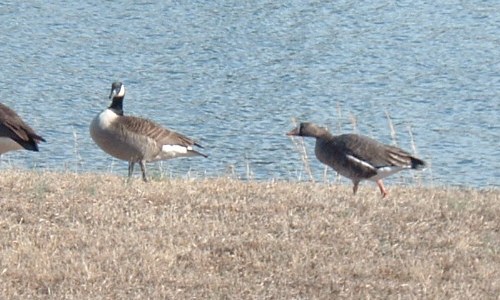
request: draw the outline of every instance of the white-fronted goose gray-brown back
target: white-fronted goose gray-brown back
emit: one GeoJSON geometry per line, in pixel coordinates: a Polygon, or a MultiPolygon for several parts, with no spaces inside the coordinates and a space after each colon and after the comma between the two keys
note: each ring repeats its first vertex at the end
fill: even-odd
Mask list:
{"type": "Polygon", "coordinates": [[[353,192],[355,194],[358,188],[359,182],[363,180],[371,180],[376,182],[383,196],[387,196],[388,193],[383,184],[382,179],[390,175],[405,169],[415,169],[419,170],[425,168],[425,162],[413,156],[407,152],[399,148],[392,146],[383,144],[375,140],[365,136],[354,134],[345,134],[334,136],[324,128],[311,123],[300,123],[300,126],[290,131],[287,135],[294,136],[299,136],[312,137],[316,138],[315,150],[315,154],[319,161],[331,167],[341,175],[351,179],[354,185],[353,192]]]}
{"type": "Polygon", "coordinates": [[[0,155],[6,152],[16,150],[24,149],[32,151],[39,151],[38,147],[38,143],[42,141],[45,142],[45,139],[40,136],[41,135],[36,134],[34,130],[22,120],[16,112],[3,104],[0,103],[0,155]]]}
{"type": "Polygon", "coordinates": [[[111,105],[96,116],[91,123],[90,128],[90,134],[95,143],[104,151],[114,157],[129,162],[128,173],[129,178],[132,176],[134,164],[139,163],[142,173],[143,180],[147,181],[145,162],[164,160],[178,157],[201,156],[207,157],[208,156],[193,149],[194,145],[203,148],[196,142],[185,136],[167,129],[156,123],[150,120],[142,118],[130,116],[125,116],[123,112],[123,101],[125,94],[125,86],[120,82],[113,82],[111,89],[111,93],[109,97],[112,101],[111,105]]]}

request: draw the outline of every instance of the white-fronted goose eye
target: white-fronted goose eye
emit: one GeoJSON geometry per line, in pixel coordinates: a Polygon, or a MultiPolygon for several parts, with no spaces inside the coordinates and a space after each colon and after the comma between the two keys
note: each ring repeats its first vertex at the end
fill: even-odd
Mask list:
{"type": "Polygon", "coordinates": [[[145,162],[163,160],[180,157],[199,156],[208,157],[192,148],[196,146],[202,148],[197,142],[183,135],[167,129],[156,123],[150,120],[142,118],[130,116],[125,116],[123,112],[123,101],[125,94],[125,86],[120,82],[114,82],[111,88],[111,92],[109,98],[112,100],[111,105],[96,116],[91,123],[90,128],[90,134],[95,143],[105,152],[114,157],[129,162],[128,177],[132,176],[134,164],[139,163],[142,173],[143,180],[147,181],[145,162]]]}
{"type": "Polygon", "coordinates": [[[39,135],[28,125],[22,120],[16,112],[3,104],[0,103],[0,155],[9,151],[11,151],[23,149],[33,151],[39,151],[38,147],[38,143],[45,142],[45,139],[39,135]]]}
{"type": "Polygon", "coordinates": [[[294,136],[304,136],[316,138],[315,150],[315,154],[319,161],[331,167],[341,175],[352,180],[353,184],[353,193],[356,194],[360,181],[365,180],[370,180],[376,182],[383,196],[386,197],[388,193],[383,184],[382,179],[397,172],[407,169],[413,169],[420,170],[425,167],[425,162],[418,158],[399,148],[392,146],[383,144],[375,140],[365,136],[354,134],[344,134],[336,136],[332,135],[327,129],[316,125],[312,123],[301,123],[298,127],[291,130],[287,135],[294,136]]]}

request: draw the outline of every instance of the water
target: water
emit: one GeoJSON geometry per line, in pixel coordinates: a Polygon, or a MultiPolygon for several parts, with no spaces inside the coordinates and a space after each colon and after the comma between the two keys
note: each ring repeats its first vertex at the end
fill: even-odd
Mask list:
{"type": "MultiPolygon", "coordinates": [[[[127,88],[125,113],[147,117],[200,141],[210,159],[193,158],[150,164],[151,172],[169,177],[188,176],[199,177],[232,176],[239,178],[297,180],[308,179],[299,154],[285,133],[293,127],[292,118],[327,125],[334,133],[355,131],[392,144],[387,113],[394,124],[398,145],[412,152],[412,138],[420,156],[432,165],[419,179],[427,185],[500,186],[500,2],[494,1],[290,1],[286,3],[254,1],[60,1],[9,1],[0,3],[0,101],[14,109],[48,140],[39,153],[17,152],[4,155],[0,167],[87,172],[111,172],[126,176],[126,163],[112,159],[93,144],[88,132],[90,120],[109,104],[108,96],[111,82],[122,80],[127,88]]],[[[305,140],[316,180],[323,180],[323,167],[312,156],[313,140],[305,140]]],[[[412,180],[409,173],[392,179],[398,181],[412,180]]],[[[329,180],[335,180],[334,172],[328,172],[329,180]]]]}

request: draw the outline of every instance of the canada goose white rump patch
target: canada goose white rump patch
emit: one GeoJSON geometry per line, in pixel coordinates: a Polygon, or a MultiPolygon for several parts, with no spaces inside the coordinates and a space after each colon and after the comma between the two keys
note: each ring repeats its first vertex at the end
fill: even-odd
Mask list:
{"type": "Polygon", "coordinates": [[[169,155],[174,156],[180,155],[187,154],[189,150],[192,150],[192,147],[190,146],[172,145],[163,145],[162,148],[162,152],[169,155]]]}

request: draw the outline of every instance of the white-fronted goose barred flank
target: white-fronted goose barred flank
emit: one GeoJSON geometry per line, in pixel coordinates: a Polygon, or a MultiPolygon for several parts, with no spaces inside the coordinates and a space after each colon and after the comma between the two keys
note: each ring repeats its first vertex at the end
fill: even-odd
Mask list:
{"type": "Polygon", "coordinates": [[[45,139],[35,133],[35,131],[20,118],[17,113],[8,107],[0,103],[0,155],[9,151],[24,149],[32,151],[39,151],[38,147],[38,143],[42,141],[45,142],[45,139]]]}
{"type": "Polygon", "coordinates": [[[147,181],[145,162],[164,160],[178,157],[201,156],[208,157],[206,155],[194,150],[192,146],[202,147],[190,138],[162,127],[162,126],[150,120],[142,118],[130,116],[125,116],[123,112],[123,101],[125,94],[125,86],[120,82],[113,82],[111,89],[111,93],[109,97],[112,101],[111,105],[95,117],[90,126],[90,134],[95,143],[104,151],[114,157],[129,162],[128,173],[129,178],[132,176],[134,164],[139,163],[142,173],[143,180],[147,181]]]}
{"type": "Polygon", "coordinates": [[[319,161],[331,167],[341,175],[351,179],[354,185],[353,192],[355,194],[358,188],[359,182],[363,180],[371,180],[376,182],[383,196],[387,196],[388,193],[383,184],[382,179],[390,175],[405,169],[422,169],[426,166],[424,161],[415,157],[401,149],[393,146],[383,144],[377,141],[365,136],[354,134],[344,134],[335,136],[330,133],[326,129],[311,123],[301,123],[300,126],[290,131],[287,135],[294,136],[299,136],[312,137],[316,138],[315,150],[315,154],[319,161]]]}

